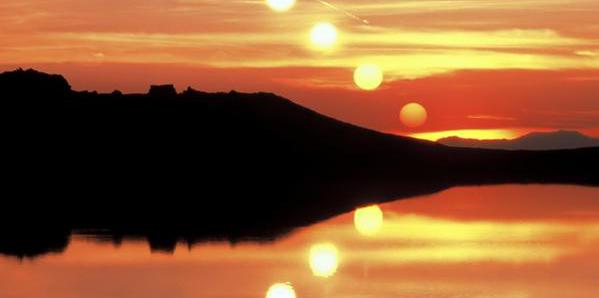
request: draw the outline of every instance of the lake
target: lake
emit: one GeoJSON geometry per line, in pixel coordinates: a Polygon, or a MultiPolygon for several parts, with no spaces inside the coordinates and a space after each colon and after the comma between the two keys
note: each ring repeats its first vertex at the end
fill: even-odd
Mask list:
{"type": "Polygon", "coordinates": [[[96,298],[153,297],[276,298],[341,297],[348,298],[385,297],[420,298],[597,298],[599,294],[599,188],[555,185],[500,185],[475,187],[457,187],[435,194],[364,207],[311,226],[299,229],[273,242],[244,242],[240,243],[206,242],[191,246],[179,244],[173,254],[152,252],[145,240],[128,239],[117,245],[86,235],[74,235],[66,251],[30,259],[0,256],[0,298],[71,298],[77,297],[96,298]]]}

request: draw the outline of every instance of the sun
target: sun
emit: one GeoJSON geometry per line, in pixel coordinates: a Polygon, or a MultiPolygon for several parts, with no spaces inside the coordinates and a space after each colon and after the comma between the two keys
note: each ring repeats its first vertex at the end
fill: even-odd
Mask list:
{"type": "Polygon", "coordinates": [[[402,108],[400,112],[400,119],[403,124],[408,127],[413,128],[421,126],[427,121],[428,115],[426,109],[421,104],[415,103],[409,103],[402,108]]]}
{"type": "Polygon", "coordinates": [[[266,0],[267,5],[272,9],[276,11],[281,12],[286,11],[290,9],[294,6],[296,1],[294,0],[266,0]]]}
{"type": "Polygon", "coordinates": [[[266,296],[266,298],[296,298],[296,295],[294,290],[290,283],[276,283],[271,286],[268,290],[266,296]]]}
{"type": "Polygon", "coordinates": [[[359,233],[363,235],[370,236],[375,234],[379,231],[382,226],[383,222],[383,213],[379,206],[375,205],[356,209],[354,216],[354,224],[356,229],[359,233]]]}
{"type": "Polygon", "coordinates": [[[378,88],[381,84],[383,80],[383,73],[381,69],[377,65],[371,64],[364,64],[356,68],[354,72],[354,81],[357,86],[361,89],[366,90],[374,90],[378,88]]]}
{"type": "Polygon", "coordinates": [[[310,36],[311,36],[311,41],[314,46],[320,49],[329,49],[336,43],[338,34],[335,26],[329,23],[318,23],[312,28],[310,36]]]}
{"type": "Polygon", "coordinates": [[[314,275],[318,277],[329,277],[335,274],[338,266],[338,250],[333,244],[329,243],[322,243],[313,245],[310,250],[310,267],[314,275]]]}

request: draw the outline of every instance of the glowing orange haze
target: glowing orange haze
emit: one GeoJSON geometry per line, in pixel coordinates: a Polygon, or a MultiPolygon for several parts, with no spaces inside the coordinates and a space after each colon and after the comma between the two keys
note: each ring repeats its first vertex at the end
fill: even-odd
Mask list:
{"type": "MultiPolygon", "coordinates": [[[[541,129],[576,129],[599,136],[599,2],[594,0],[493,1],[489,0],[442,1],[417,0],[329,1],[369,21],[367,25],[316,1],[299,1],[287,12],[277,13],[268,8],[263,1],[223,1],[189,0],[156,1],[76,0],[24,0],[0,2],[0,70],[28,67],[65,74],[76,89],[113,90],[144,92],[151,83],[173,82],[181,89],[189,86],[206,90],[273,91],[321,112],[350,122],[388,132],[407,133],[471,129],[507,129],[510,135],[541,129]],[[379,64],[385,73],[385,82],[377,91],[358,91],[352,80],[353,68],[364,63],[379,64]],[[338,42],[332,51],[324,53],[311,49],[309,32],[313,25],[323,21],[334,23],[339,31],[338,42]],[[427,107],[428,119],[424,126],[409,129],[399,122],[399,109],[408,102],[417,102],[427,107]]],[[[478,137],[488,136],[490,132],[481,132],[478,137]]]]}

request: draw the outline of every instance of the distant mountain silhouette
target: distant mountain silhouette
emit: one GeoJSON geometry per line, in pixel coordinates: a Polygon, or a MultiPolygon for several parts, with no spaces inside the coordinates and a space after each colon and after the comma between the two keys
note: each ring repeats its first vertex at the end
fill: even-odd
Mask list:
{"type": "Polygon", "coordinates": [[[474,148],[498,149],[515,150],[546,150],[569,149],[573,149],[591,147],[599,147],[599,139],[592,138],[576,131],[557,131],[553,132],[536,132],[530,133],[518,138],[510,140],[506,139],[488,140],[468,139],[457,137],[449,137],[438,140],[437,142],[448,146],[474,148]]]}
{"type": "Polygon", "coordinates": [[[148,94],[125,95],[117,91],[107,94],[72,91],[65,78],[29,70],[18,70],[0,74],[0,91],[7,132],[3,137],[3,184],[8,195],[2,201],[3,214],[0,218],[0,253],[23,257],[33,257],[40,254],[64,249],[72,232],[88,233],[117,243],[128,237],[145,237],[154,250],[172,251],[178,240],[191,244],[210,239],[225,239],[233,242],[248,239],[270,240],[288,232],[293,228],[313,223],[350,210],[361,205],[435,192],[452,186],[498,183],[572,183],[590,185],[599,185],[599,148],[547,151],[513,151],[454,148],[435,143],[386,134],[348,124],[317,113],[271,93],[207,93],[190,89],[178,94],[172,85],[157,85],[148,94]]]}

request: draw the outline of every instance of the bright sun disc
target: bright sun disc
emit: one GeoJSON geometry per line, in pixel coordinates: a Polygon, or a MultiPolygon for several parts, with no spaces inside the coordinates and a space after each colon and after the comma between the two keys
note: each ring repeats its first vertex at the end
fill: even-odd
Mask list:
{"type": "Polygon", "coordinates": [[[266,298],[296,298],[296,295],[294,290],[292,286],[288,283],[276,283],[271,286],[268,290],[266,296],[266,298]]]}
{"type": "Polygon", "coordinates": [[[336,247],[332,244],[328,243],[322,243],[313,245],[310,250],[310,266],[314,275],[318,277],[329,277],[335,274],[338,266],[338,251],[336,247]]]}
{"type": "Polygon", "coordinates": [[[383,73],[381,69],[377,65],[369,64],[365,64],[358,66],[354,72],[354,81],[356,85],[360,88],[364,90],[373,90],[379,87],[383,80],[383,73]]]}
{"type": "Polygon", "coordinates": [[[417,103],[409,103],[402,108],[400,112],[400,119],[403,124],[408,127],[412,128],[422,126],[426,121],[428,116],[425,108],[421,105],[417,103]]]}
{"type": "Polygon", "coordinates": [[[354,216],[354,224],[356,229],[360,234],[368,236],[374,235],[381,227],[383,223],[383,213],[379,206],[375,205],[356,209],[354,216]]]}
{"type": "Polygon", "coordinates": [[[272,9],[279,12],[286,11],[290,9],[294,6],[295,2],[295,0],[266,0],[267,5],[272,9]]]}
{"type": "Polygon", "coordinates": [[[337,30],[335,26],[329,23],[319,23],[312,28],[311,35],[311,41],[313,45],[319,48],[323,49],[327,49],[332,47],[335,43],[337,39],[337,30]]]}

